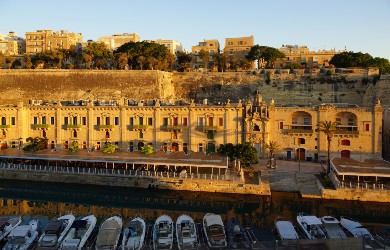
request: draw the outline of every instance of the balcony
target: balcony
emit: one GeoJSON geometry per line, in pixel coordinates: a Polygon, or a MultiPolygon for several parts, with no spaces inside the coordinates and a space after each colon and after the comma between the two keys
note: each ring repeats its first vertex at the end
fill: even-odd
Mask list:
{"type": "Polygon", "coordinates": [[[129,130],[133,131],[138,130],[142,130],[144,131],[148,129],[148,125],[130,125],[129,128],[129,130]]]}
{"type": "Polygon", "coordinates": [[[114,129],[114,125],[97,125],[98,130],[104,130],[108,129],[109,130],[113,130],[114,129]]]}
{"type": "Polygon", "coordinates": [[[218,130],[218,126],[208,126],[204,125],[202,126],[198,126],[198,129],[205,132],[212,131],[216,131],[218,130]]]}
{"type": "Polygon", "coordinates": [[[64,125],[64,129],[68,130],[73,129],[81,129],[82,125],[80,124],[74,125],[76,124],[66,124],[68,125],[64,125]]]}
{"type": "Polygon", "coordinates": [[[288,134],[312,134],[313,132],[313,130],[312,125],[290,125],[288,130],[288,134]]]}
{"type": "Polygon", "coordinates": [[[32,127],[34,129],[48,129],[50,128],[50,124],[33,124],[32,127]]]}
{"type": "Polygon", "coordinates": [[[359,131],[355,130],[354,130],[339,129],[335,131],[334,134],[341,135],[359,135],[359,131]]]}
{"type": "Polygon", "coordinates": [[[162,127],[163,130],[174,131],[181,131],[187,127],[186,125],[166,125],[162,127]]]}
{"type": "Polygon", "coordinates": [[[6,129],[10,128],[10,125],[0,125],[0,129],[6,129]]]}

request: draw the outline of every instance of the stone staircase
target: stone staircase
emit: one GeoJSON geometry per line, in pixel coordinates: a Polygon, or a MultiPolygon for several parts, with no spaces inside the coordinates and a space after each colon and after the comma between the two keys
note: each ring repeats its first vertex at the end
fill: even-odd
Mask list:
{"type": "Polygon", "coordinates": [[[297,183],[294,172],[274,171],[270,171],[269,174],[269,180],[271,191],[277,191],[294,192],[294,191],[298,192],[299,190],[297,184],[297,183]]]}
{"type": "Polygon", "coordinates": [[[300,192],[303,198],[304,197],[311,198],[317,197],[321,197],[321,192],[317,184],[317,179],[314,174],[302,173],[296,173],[295,178],[296,176],[296,183],[300,192]]]}

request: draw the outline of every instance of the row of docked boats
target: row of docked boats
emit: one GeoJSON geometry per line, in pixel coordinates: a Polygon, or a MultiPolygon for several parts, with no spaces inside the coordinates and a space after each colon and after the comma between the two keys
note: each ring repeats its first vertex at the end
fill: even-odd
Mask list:
{"type": "Polygon", "coordinates": [[[292,222],[279,218],[275,219],[275,229],[280,240],[288,242],[288,241],[302,239],[344,239],[352,237],[363,237],[367,240],[374,240],[374,238],[369,231],[358,222],[348,217],[340,217],[340,221],[333,216],[324,216],[320,218],[313,215],[309,215],[304,213],[299,213],[296,218],[298,227],[295,227],[292,222]]]}
{"type": "MultiPolygon", "coordinates": [[[[42,232],[39,220],[32,220],[26,225],[20,225],[22,221],[20,217],[0,218],[0,239],[8,241],[3,248],[8,250],[15,249],[32,249],[47,250],[51,249],[76,250],[89,248],[98,249],[115,249],[120,248],[124,250],[137,250],[142,248],[146,243],[146,238],[148,233],[148,229],[143,218],[137,217],[128,221],[122,229],[122,218],[118,215],[112,215],[105,219],[96,230],[97,219],[94,215],[90,215],[77,219],[71,214],[67,214],[50,220],[42,232]]],[[[254,241],[247,232],[235,218],[231,219],[225,228],[224,224],[220,215],[209,213],[204,216],[202,223],[198,226],[190,216],[185,214],[178,217],[175,223],[169,215],[162,215],[158,217],[151,229],[150,235],[151,241],[149,244],[155,249],[172,249],[175,242],[179,250],[190,249],[196,249],[200,244],[200,238],[204,238],[203,243],[208,245],[211,248],[222,248],[226,247],[235,248],[249,248],[254,241]]]]}

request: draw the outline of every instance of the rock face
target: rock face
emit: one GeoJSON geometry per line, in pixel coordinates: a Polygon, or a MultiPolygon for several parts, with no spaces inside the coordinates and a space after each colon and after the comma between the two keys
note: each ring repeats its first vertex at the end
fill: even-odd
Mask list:
{"type": "Polygon", "coordinates": [[[242,99],[253,98],[257,91],[262,93],[264,101],[269,103],[273,98],[276,104],[317,104],[330,102],[353,103],[360,105],[372,105],[380,97],[383,107],[390,107],[390,98],[386,98],[389,92],[389,77],[382,77],[374,87],[373,83],[375,72],[360,70],[350,71],[335,70],[331,73],[319,71],[305,71],[301,70],[294,72],[286,70],[268,70],[260,72],[243,72],[203,73],[199,72],[175,73],[156,71],[119,71],[73,70],[0,70],[0,89],[1,93],[0,104],[14,104],[21,100],[26,104],[30,100],[54,101],[63,100],[122,100],[126,99],[143,100],[160,99],[171,102],[177,99],[188,101],[193,98],[198,103],[205,99],[214,104],[223,103],[230,99],[232,103],[242,99]]]}

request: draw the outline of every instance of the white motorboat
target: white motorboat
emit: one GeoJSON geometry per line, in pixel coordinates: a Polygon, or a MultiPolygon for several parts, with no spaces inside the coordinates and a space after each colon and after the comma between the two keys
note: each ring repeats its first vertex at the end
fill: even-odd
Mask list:
{"type": "Polygon", "coordinates": [[[337,239],[343,239],[347,238],[347,236],[341,226],[340,222],[335,218],[331,216],[325,216],[321,218],[321,222],[322,222],[325,229],[325,234],[326,234],[328,238],[337,239]]]}
{"type": "Polygon", "coordinates": [[[6,238],[10,232],[18,226],[21,222],[21,217],[19,216],[15,217],[1,217],[0,220],[0,241],[6,238]]]}
{"type": "Polygon", "coordinates": [[[298,214],[297,217],[297,222],[304,232],[306,237],[309,239],[322,239],[326,238],[326,236],[324,232],[321,227],[322,227],[322,223],[318,217],[304,214],[298,214]]]}
{"type": "Polygon", "coordinates": [[[103,249],[115,249],[117,248],[122,229],[122,218],[119,216],[115,215],[108,218],[101,224],[97,237],[95,248],[96,250],[103,249]]]}
{"type": "Polygon", "coordinates": [[[96,225],[97,220],[95,216],[94,215],[90,215],[80,219],[78,219],[73,222],[64,240],[61,245],[60,249],[79,250],[81,250],[88,238],[91,234],[96,225]]]}
{"type": "Polygon", "coordinates": [[[57,249],[61,246],[60,245],[64,239],[70,228],[75,219],[74,215],[70,214],[69,214],[56,218],[49,222],[45,228],[43,233],[39,239],[39,243],[38,244],[37,249],[57,249]]]}
{"type": "Polygon", "coordinates": [[[139,217],[137,217],[127,222],[125,229],[123,230],[122,249],[125,250],[138,250],[142,248],[143,247],[146,233],[146,224],[143,218],[139,217]]]}
{"type": "Polygon", "coordinates": [[[374,238],[368,230],[360,223],[350,218],[341,216],[340,219],[340,224],[349,232],[355,237],[363,237],[370,240],[374,241],[374,238]]]}
{"type": "Polygon", "coordinates": [[[195,223],[193,219],[188,215],[180,215],[176,221],[176,237],[178,245],[179,250],[190,249],[196,249],[198,241],[197,240],[197,231],[195,223]]]}
{"type": "Polygon", "coordinates": [[[299,235],[291,221],[284,220],[280,218],[277,218],[275,221],[275,228],[277,232],[280,239],[280,240],[285,241],[296,240],[300,239],[299,235]]]}
{"type": "Polygon", "coordinates": [[[158,217],[154,225],[153,232],[153,245],[155,250],[160,249],[172,249],[173,243],[173,230],[174,232],[173,222],[170,216],[166,215],[160,215],[162,216],[158,217]]]}
{"type": "Polygon", "coordinates": [[[245,228],[240,223],[237,218],[230,218],[226,227],[226,233],[228,245],[229,250],[230,249],[244,249],[251,248],[251,244],[252,245],[247,232],[245,228]]]}
{"type": "Polygon", "coordinates": [[[15,249],[22,250],[32,249],[36,244],[41,233],[41,231],[38,220],[31,220],[28,225],[20,225],[18,226],[13,230],[11,232],[7,237],[7,242],[5,246],[4,245],[3,250],[11,250],[15,249]]]}
{"type": "Polygon", "coordinates": [[[209,213],[204,216],[203,221],[203,227],[209,247],[214,248],[218,248],[227,247],[227,243],[225,231],[223,222],[220,215],[218,215],[211,213],[209,213]]]}

